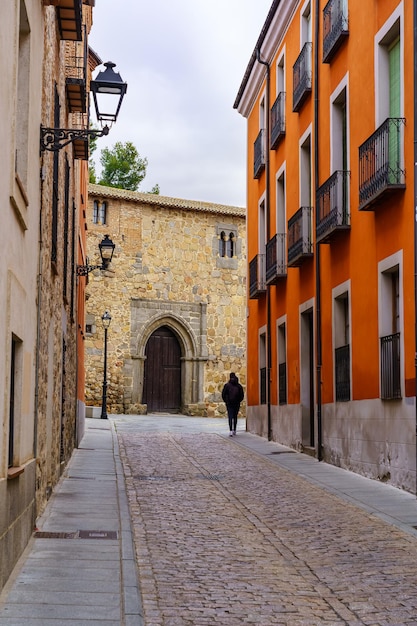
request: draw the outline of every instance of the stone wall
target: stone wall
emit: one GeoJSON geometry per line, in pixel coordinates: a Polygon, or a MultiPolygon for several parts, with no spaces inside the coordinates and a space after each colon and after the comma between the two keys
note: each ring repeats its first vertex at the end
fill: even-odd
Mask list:
{"type": "Polygon", "coordinates": [[[90,185],[88,217],[88,249],[92,263],[98,263],[98,245],[104,234],[108,234],[116,245],[113,261],[108,271],[95,270],[90,276],[87,292],[86,319],[86,404],[92,406],[101,406],[103,375],[103,331],[100,319],[105,310],[110,310],[112,321],[108,333],[108,412],[144,413],[147,409],[142,400],[146,345],[152,333],[162,325],[171,328],[181,346],[181,410],[187,413],[206,415],[225,415],[225,407],[221,400],[221,390],[231,371],[236,371],[245,386],[246,304],[246,285],[245,210],[240,208],[169,198],[90,185]],[[220,257],[219,244],[221,232],[234,233],[234,253],[232,257],[220,257]],[[106,225],[93,223],[93,203],[106,203],[106,225]]]}

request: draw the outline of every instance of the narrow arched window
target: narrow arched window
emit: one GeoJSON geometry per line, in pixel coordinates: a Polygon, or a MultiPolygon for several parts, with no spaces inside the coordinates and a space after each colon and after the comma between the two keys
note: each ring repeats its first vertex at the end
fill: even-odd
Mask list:
{"type": "Polygon", "coordinates": [[[98,223],[99,207],[98,202],[96,201],[94,201],[93,208],[93,223],[96,224],[98,223]]]}
{"type": "Polygon", "coordinates": [[[225,257],[226,255],[227,242],[226,241],[226,234],[223,230],[220,235],[219,244],[219,253],[220,257],[225,257]]]}
{"type": "Polygon", "coordinates": [[[230,231],[226,244],[226,256],[230,258],[233,258],[235,251],[235,242],[234,233],[230,231]]]}
{"type": "Polygon", "coordinates": [[[106,202],[102,202],[99,209],[99,223],[103,225],[106,225],[107,221],[107,206],[106,202]]]}

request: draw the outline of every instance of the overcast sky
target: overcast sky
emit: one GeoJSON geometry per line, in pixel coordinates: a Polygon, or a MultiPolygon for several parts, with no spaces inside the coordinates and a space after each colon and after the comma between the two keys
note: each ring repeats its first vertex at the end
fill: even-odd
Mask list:
{"type": "Polygon", "coordinates": [[[142,156],[148,159],[147,174],[139,191],[149,191],[158,182],[161,195],[241,206],[246,205],[246,121],[233,107],[243,76],[273,0],[153,0],[149,2],[138,0],[97,0],[94,11],[94,22],[89,43],[102,60],[114,62],[128,88],[119,116],[108,137],[99,139],[97,143],[96,161],[103,146],[112,146],[117,141],[132,141],[142,156]]]}

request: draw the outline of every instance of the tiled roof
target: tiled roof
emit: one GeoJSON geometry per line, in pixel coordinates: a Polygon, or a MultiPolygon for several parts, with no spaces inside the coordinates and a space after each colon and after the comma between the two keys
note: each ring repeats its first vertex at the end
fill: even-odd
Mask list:
{"type": "Polygon", "coordinates": [[[98,196],[102,198],[111,198],[129,201],[139,203],[145,203],[149,205],[155,205],[169,209],[180,209],[198,211],[216,214],[233,215],[245,217],[247,210],[243,207],[239,207],[200,201],[182,199],[169,197],[156,194],[132,191],[93,184],[89,184],[89,196],[98,196]]]}

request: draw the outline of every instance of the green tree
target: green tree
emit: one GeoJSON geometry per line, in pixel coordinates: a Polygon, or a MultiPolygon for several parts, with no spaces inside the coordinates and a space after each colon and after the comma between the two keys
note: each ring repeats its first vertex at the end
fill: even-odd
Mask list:
{"type": "Polygon", "coordinates": [[[99,182],[99,184],[111,187],[120,188],[128,190],[137,191],[140,184],[146,175],[146,170],[148,162],[146,158],[141,158],[134,144],[130,142],[116,142],[112,149],[105,148],[101,151],[100,162],[103,168],[99,182]]]}
{"type": "Polygon", "coordinates": [[[160,188],[158,183],[156,183],[152,189],[148,192],[147,193],[158,195],[160,194],[160,188]]]}

